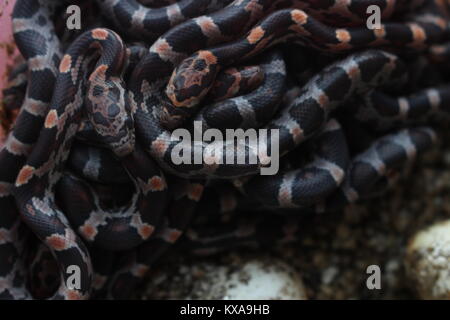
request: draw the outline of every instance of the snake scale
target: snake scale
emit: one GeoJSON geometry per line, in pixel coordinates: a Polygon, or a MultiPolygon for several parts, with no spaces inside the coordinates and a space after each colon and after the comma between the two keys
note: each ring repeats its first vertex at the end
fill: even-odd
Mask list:
{"type": "MultiPolygon", "coordinates": [[[[9,82],[4,91],[2,124],[12,124],[0,152],[0,299],[129,299],[155,262],[176,242],[192,254],[210,254],[239,245],[294,242],[300,235],[304,217],[341,210],[352,203],[382,194],[394,184],[405,168],[435,143],[437,135],[429,124],[449,113],[450,88],[446,74],[450,49],[450,2],[442,0],[355,0],[351,1],[275,0],[117,0],[75,1],[84,11],[82,30],[66,30],[63,12],[70,2],[53,0],[16,0],[12,16],[14,38],[23,60],[9,73],[9,82]],[[183,139],[172,134],[176,129],[197,130],[196,122],[202,130],[212,129],[222,134],[231,129],[256,129],[256,137],[267,149],[279,148],[279,171],[272,175],[260,175],[267,166],[267,159],[247,140],[237,144],[230,138],[205,163],[175,162],[172,155],[183,139]],[[380,10],[382,24],[373,30],[366,26],[368,5],[376,5],[380,10]],[[78,287],[71,286],[69,269],[76,265],[81,272],[78,287]],[[222,161],[228,158],[258,159],[251,163],[222,161]],[[279,139],[264,139],[262,132],[276,132],[279,139]]],[[[214,142],[192,141],[182,150],[193,160],[202,156],[214,142]]]]}

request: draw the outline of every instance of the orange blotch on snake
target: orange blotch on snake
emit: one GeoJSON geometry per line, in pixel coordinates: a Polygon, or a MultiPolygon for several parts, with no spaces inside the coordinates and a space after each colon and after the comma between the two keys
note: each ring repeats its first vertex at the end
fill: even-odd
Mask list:
{"type": "Polygon", "coordinates": [[[409,26],[413,35],[413,43],[416,44],[423,44],[425,41],[427,37],[425,32],[423,28],[416,24],[413,24],[409,26]]]}
{"type": "Polygon", "coordinates": [[[170,231],[170,232],[168,236],[168,241],[171,243],[175,243],[182,234],[182,232],[178,230],[174,230],[170,231]]]}
{"type": "Polygon", "coordinates": [[[336,37],[340,42],[345,43],[349,43],[351,40],[351,36],[349,32],[347,30],[343,29],[339,29],[337,30],[336,31],[336,37]]]}
{"type": "Polygon", "coordinates": [[[327,95],[325,94],[321,94],[318,98],[319,105],[323,108],[325,108],[328,104],[329,103],[329,99],[327,95]]]}
{"type": "Polygon", "coordinates": [[[153,151],[159,155],[164,155],[168,147],[168,143],[163,140],[159,140],[159,139],[153,142],[152,143],[152,151],[153,151]]]}
{"type": "Polygon", "coordinates": [[[205,50],[203,50],[198,53],[199,58],[203,59],[208,65],[215,64],[217,63],[217,58],[211,51],[205,50]]]}
{"type": "Polygon", "coordinates": [[[63,236],[59,235],[53,235],[49,237],[48,237],[46,241],[51,248],[52,248],[59,251],[64,250],[67,248],[67,242],[65,238],[63,236]]]}
{"type": "Polygon", "coordinates": [[[291,15],[293,21],[298,24],[302,25],[306,24],[308,20],[308,16],[304,11],[300,10],[292,10],[291,15]]]}
{"type": "Polygon", "coordinates": [[[290,132],[293,137],[294,137],[294,141],[297,141],[301,139],[303,135],[303,130],[300,129],[302,128],[296,127],[292,129],[291,128],[290,132]]]}
{"type": "Polygon", "coordinates": [[[154,51],[160,54],[171,50],[172,49],[168,42],[164,39],[159,39],[161,40],[156,41],[154,45],[154,51]]]}
{"type": "Polygon", "coordinates": [[[359,76],[360,72],[360,71],[359,67],[355,66],[351,68],[350,68],[347,73],[350,78],[353,79],[357,78],[359,76]]]}
{"type": "Polygon", "coordinates": [[[386,33],[385,27],[383,26],[379,27],[381,28],[376,28],[373,30],[374,34],[377,39],[383,39],[385,37],[386,33]]]}
{"type": "Polygon", "coordinates": [[[150,179],[149,180],[150,189],[153,191],[161,191],[165,189],[166,185],[164,181],[161,177],[157,176],[155,176],[150,179]]]}
{"type": "Polygon", "coordinates": [[[437,55],[441,55],[445,53],[446,51],[446,46],[440,45],[434,45],[434,46],[430,48],[430,52],[437,55]]]}
{"type": "Polygon", "coordinates": [[[202,195],[204,187],[201,185],[199,184],[195,184],[190,186],[188,194],[189,199],[196,201],[199,201],[202,195]]]}
{"type": "Polygon", "coordinates": [[[146,274],[149,268],[146,266],[140,265],[136,267],[135,267],[132,272],[135,276],[140,277],[144,277],[146,274]]]}
{"type": "Polygon", "coordinates": [[[433,19],[433,22],[440,27],[440,28],[445,29],[447,25],[447,21],[444,19],[436,17],[437,18],[433,19]]]}
{"type": "Polygon", "coordinates": [[[144,240],[149,238],[152,234],[154,230],[154,227],[150,225],[146,224],[142,226],[141,226],[138,231],[139,234],[144,240]]]}
{"type": "Polygon", "coordinates": [[[47,115],[45,121],[45,128],[49,129],[54,127],[57,125],[58,121],[58,115],[56,110],[51,110],[47,115]]]}
{"type": "Polygon", "coordinates": [[[32,177],[35,171],[35,168],[31,166],[27,165],[25,165],[20,171],[17,177],[16,182],[16,186],[20,186],[28,182],[32,177]]]}
{"type": "Polygon", "coordinates": [[[80,232],[87,238],[92,240],[95,236],[97,233],[96,229],[93,226],[89,225],[85,225],[81,227],[80,228],[80,232]]]}
{"type": "Polygon", "coordinates": [[[59,68],[59,71],[62,73],[66,73],[70,71],[70,68],[72,63],[72,59],[70,55],[67,54],[66,53],[61,61],[59,68]]]}
{"type": "Polygon", "coordinates": [[[204,33],[208,34],[214,32],[217,28],[217,26],[211,18],[199,18],[197,21],[197,22],[204,33]]]}
{"type": "Polygon", "coordinates": [[[92,73],[89,78],[89,81],[92,81],[98,77],[101,79],[103,79],[105,78],[105,74],[108,68],[108,65],[103,64],[99,66],[98,66],[92,73]]]}
{"type": "Polygon", "coordinates": [[[81,294],[78,291],[74,290],[68,290],[66,296],[68,300],[81,300],[82,298],[81,294]]]}
{"type": "Polygon", "coordinates": [[[278,196],[278,201],[283,204],[286,205],[292,204],[291,203],[291,195],[289,191],[285,190],[284,190],[280,192],[278,196]]]}
{"type": "Polygon", "coordinates": [[[248,42],[251,44],[253,44],[259,41],[264,36],[265,32],[261,27],[257,27],[252,30],[247,38],[248,42]]]}
{"type": "Polygon", "coordinates": [[[92,37],[99,40],[104,40],[108,37],[108,33],[107,31],[103,29],[98,28],[93,30],[92,31],[92,37]]]}

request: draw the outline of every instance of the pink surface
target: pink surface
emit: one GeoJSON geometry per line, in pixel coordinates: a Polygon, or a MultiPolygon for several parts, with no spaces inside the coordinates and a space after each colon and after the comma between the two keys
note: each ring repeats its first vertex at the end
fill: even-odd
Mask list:
{"type": "Polygon", "coordinates": [[[4,86],[7,75],[8,68],[13,62],[13,57],[12,53],[14,49],[14,43],[12,35],[11,24],[11,13],[13,6],[14,0],[2,0],[0,3],[0,89],[4,86]]]}
{"type": "MultiPolygon", "coordinates": [[[[14,65],[14,59],[17,55],[12,34],[11,13],[15,0],[0,0],[0,99],[2,99],[2,89],[6,83],[6,82],[10,68],[14,65]]],[[[4,133],[1,127],[0,130],[0,148],[2,147],[2,143],[4,139],[4,133]]]]}

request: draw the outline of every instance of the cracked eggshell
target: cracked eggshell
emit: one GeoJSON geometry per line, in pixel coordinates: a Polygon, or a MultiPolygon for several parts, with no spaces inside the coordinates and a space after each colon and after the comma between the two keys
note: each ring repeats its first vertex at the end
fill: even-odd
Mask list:
{"type": "Polygon", "coordinates": [[[246,300],[307,300],[306,290],[298,273],[283,262],[275,259],[269,259],[255,260],[254,259],[230,265],[216,265],[202,266],[207,269],[203,278],[196,280],[201,282],[196,284],[196,288],[202,288],[202,295],[197,290],[196,298],[203,299],[246,300]]]}
{"type": "Polygon", "coordinates": [[[411,239],[408,246],[405,259],[405,265],[407,274],[420,298],[425,299],[450,299],[450,219],[436,224],[415,234],[411,239]]]}

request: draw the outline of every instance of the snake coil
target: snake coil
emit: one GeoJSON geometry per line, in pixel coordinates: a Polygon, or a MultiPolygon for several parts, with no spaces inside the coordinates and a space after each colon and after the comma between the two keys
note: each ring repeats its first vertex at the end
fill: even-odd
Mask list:
{"type": "MultiPolygon", "coordinates": [[[[239,245],[292,242],[299,237],[304,216],[337,211],[357,201],[380,195],[392,186],[404,168],[435,143],[437,135],[429,125],[449,112],[450,90],[447,80],[450,33],[449,2],[439,0],[307,1],[293,0],[116,0],[76,1],[89,11],[83,31],[66,31],[60,13],[68,3],[54,0],[17,0],[12,14],[13,36],[24,61],[13,69],[4,92],[4,121],[10,122],[12,112],[18,112],[0,151],[0,299],[47,299],[130,298],[151,267],[176,241],[191,254],[210,254],[239,245]],[[281,165],[276,175],[259,175],[267,164],[248,139],[237,145],[234,139],[226,139],[214,163],[178,163],[170,156],[183,140],[171,134],[180,127],[193,134],[197,120],[203,130],[255,129],[260,141],[264,132],[278,131],[278,140],[267,139],[263,144],[270,150],[277,145],[281,165]],[[374,31],[366,27],[368,5],[376,5],[381,9],[382,25],[374,31]],[[80,288],[71,287],[67,270],[74,266],[80,267],[80,288]],[[256,163],[226,163],[227,156],[259,159],[256,163]]],[[[202,156],[214,143],[193,141],[184,145],[191,160],[202,156]]]]}

